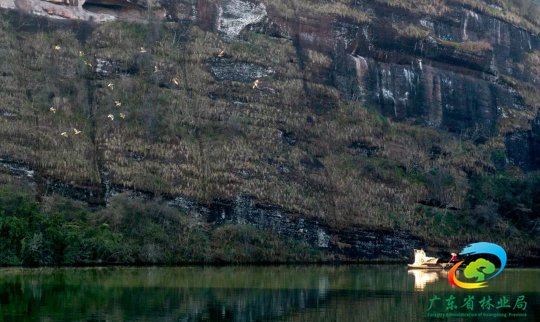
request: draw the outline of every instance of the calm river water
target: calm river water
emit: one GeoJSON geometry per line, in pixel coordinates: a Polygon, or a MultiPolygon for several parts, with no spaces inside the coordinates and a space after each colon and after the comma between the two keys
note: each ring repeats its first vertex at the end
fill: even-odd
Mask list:
{"type": "Polygon", "coordinates": [[[443,272],[408,271],[404,265],[358,265],[354,266],[296,266],[158,267],[56,268],[34,269],[10,268],[0,269],[0,321],[311,321],[402,321],[443,320],[436,317],[445,316],[455,321],[485,321],[487,315],[489,321],[540,321],[540,269],[507,269],[490,283],[488,288],[479,290],[465,290],[452,287],[443,272]]]}

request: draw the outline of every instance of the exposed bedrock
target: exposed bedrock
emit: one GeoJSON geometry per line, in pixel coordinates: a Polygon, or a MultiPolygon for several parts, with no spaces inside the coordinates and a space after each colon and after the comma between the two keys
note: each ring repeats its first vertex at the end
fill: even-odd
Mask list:
{"type": "Polygon", "coordinates": [[[424,125],[431,126],[458,133],[462,133],[468,130],[481,128],[485,134],[495,134],[497,121],[505,109],[525,109],[522,98],[512,89],[494,82],[424,64],[422,59],[414,59],[411,64],[405,65],[394,63],[378,62],[371,58],[349,55],[348,73],[353,79],[337,75],[337,86],[345,92],[349,99],[354,99],[364,100],[377,106],[383,114],[398,120],[413,119],[424,125]]]}
{"type": "Polygon", "coordinates": [[[219,81],[228,80],[243,82],[251,82],[257,79],[268,76],[274,73],[274,72],[271,68],[245,62],[238,62],[223,58],[213,58],[210,62],[210,70],[213,76],[219,81]]]}
{"type": "Polygon", "coordinates": [[[220,33],[224,34],[226,38],[232,38],[239,35],[244,28],[249,25],[261,21],[266,15],[266,8],[264,4],[247,1],[237,0],[227,0],[218,2],[218,15],[216,24],[216,28],[220,33]]]}
{"type": "Polygon", "coordinates": [[[337,255],[339,260],[348,260],[361,258],[368,259],[407,259],[410,255],[410,249],[425,246],[423,241],[405,232],[373,230],[354,228],[338,230],[316,220],[303,218],[300,214],[291,213],[277,206],[260,203],[255,199],[245,195],[240,195],[234,200],[216,200],[209,205],[202,205],[185,198],[178,197],[173,200],[169,201],[169,205],[176,207],[191,215],[203,217],[210,222],[218,225],[227,224],[248,224],[264,230],[268,230],[281,236],[287,237],[308,242],[312,246],[329,251],[337,255]]]}
{"type": "Polygon", "coordinates": [[[421,39],[399,37],[394,27],[386,21],[363,26],[337,22],[334,26],[336,41],[332,54],[335,58],[333,82],[349,100],[361,100],[378,107],[383,114],[398,120],[412,120],[424,125],[431,126],[458,133],[479,129],[486,134],[495,135],[498,120],[509,109],[528,109],[516,90],[499,81],[502,74],[526,81],[537,79],[527,70],[519,67],[529,54],[540,48],[539,38],[528,32],[496,19],[465,10],[462,14],[437,19],[406,17],[406,23],[425,26],[431,35],[421,39]]]}
{"type": "Polygon", "coordinates": [[[115,20],[119,18],[133,20],[140,20],[143,13],[148,13],[148,9],[155,9],[152,15],[159,18],[165,16],[163,10],[156,10],[161,7],[157,0],[0,0],[0,8],[17,9],[24,12],[40,16],[44,16],[55,19],[64,19],[90,21],[100,23],[115,20]]]}
{"type": "Polygon", "coordinates": [[[526,171],[540,170],[540,112],[532,122],[531,120],[531,130],[527,131],[519,131],[505,135],[505,142],[508,158],[514,163],[526,171]]]}

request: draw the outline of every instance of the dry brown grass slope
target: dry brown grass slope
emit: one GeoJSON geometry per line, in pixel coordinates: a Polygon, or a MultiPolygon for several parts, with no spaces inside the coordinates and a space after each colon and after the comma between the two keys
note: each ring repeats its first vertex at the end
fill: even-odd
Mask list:
{"type": "MultiPolygon", "coordinates": [[[[354,226],[407,230],[424,237],[447,243],[454,242],[447,230],[432,232],[433,220],[417,203],[437,197],[444,202],[446,209],[436,209],[447,222],[437,223],[445,228],[456,220],[455,209],[466,208],[471,176],[491,174],[496,167],[490,156],[494,150],[504,148],[502,138],[495,138],[481,146],[455,135],[416,125],[412,122],[395,123],[358,102],[346,101],[338,90],[316,76],[330,69],[333,63],[327,54],[313,50],[307,51],[308,63],[303,70],[298,63],[297,51],[292,41],[249,32],[244,39],[225,42],[216,34],[191,25],[188,30],[157,24],[140,25],[121,22],[98,25],[85,42],[80,42],[73,31],[19,31],[5,19],[0,22],[0,114],[0,155],[26,163],[43,175],[79,186],[100,186],[106,179],[122,187],[173,196],[187,196],[203,202],[245,194],[339,228],[354,226]],[[217,81],[212,74],[208,65],[223,49],[229,60],[256,64],[272,68],[274,75],[260,79],[262,89],[254,89],[251,82],[217,81]],[[315,114],[305,89],[328,100],[329,111],[315,114]],[[378,151],[369,157],[351,147],[356,141],[378,151]],[[110,75],[102,78],[95,68],[104,62],[113,69],[110,75]],[[294,133],[294,143],[284,139],[284,133],[294,133]],[[181,32],[189,34],[183,41],[174,36],[181,32]],[[74,136],[73,127],[83,131],[74,136]],[[59,134],[65,131],[69,134],[67,139],[59,134]],[[442,152],[434,156],[434,146],[442,152]],[[122,107],[116,107],[114,101],[121,101],[122,107]]],[[[346,10],[348,2],[340,1],[327,4],[296,1],[314,14],[322,12],[341,15],[360,22],[370,21],[366,13],[346,10]]],[[[390,5],[434,15],[444,14],[447,7],[444,1],[378,1],[390,5]]],[[[480,234],[487,236],[508,231],[510,223],[501,219],[500,225],[489,231],[456,230],[464,240],[480,234]]],[[[503,237],[513,241],[515,248],[531,246],[526,234],[503,237]]],[[[423,38],[424,32],[414,27],[399,30],[423,38]]],[[[484,50],[488,45],[470,42],[470,50],[484,50]]],[[[267,1],[277,9],[291,7],[284,2],[267,1]]],[[[534,66],[538,55],[531,54],[529,59],[534,66]]]]}

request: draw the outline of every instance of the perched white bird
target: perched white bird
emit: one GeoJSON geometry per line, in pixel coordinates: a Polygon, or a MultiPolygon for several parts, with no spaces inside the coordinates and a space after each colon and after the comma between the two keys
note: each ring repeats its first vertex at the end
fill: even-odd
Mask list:
{"type": "Polygon", "coordinates": [[[219,55],[218,53],[218,57],[223,57],[224,55],[224,51],[225,50],[221,49],[219,55]]]}
{"type": "Polygon", "coordinates": [[[52,113],[56,113],[57,109],[54,107],[50,107],[49,109],[52,113]]]}
{"type": "Polygon", "coordinates": [[[90,66],[88,67],[93,67],[91,63],[87,61],[85,61],[85,65],[90,66]]]}
{"type": "Polygon", "coordinates": [[[83,51],[79,51],[79,55],[80,57],[84,56],[84,52],[83,51]]]}
{"type": "Polygon", "coordinates": [[[83,132],[81,131],[80,131],[75,128],[73,128],[74,134],[77,135],[81,133],[83,132]]]}
{"type": "Polygon", "coordinates": [[[68,137],[68,136],[67,132],[63,132],[62,131],[61,136],[68,137]]]}
{"type": "Polygon", "coordinates": [[[123,119],[125,119],[126,115],[124,113],[120,113],[119,116],[123,119]]]}
{"type": "Polygon", "coordinates": [[[157,63],[154,67],[154,72],[157,73],[159,71],[157,63]]]}
{"type": "Polygon", "coordinates": [[[114,115],[113,114],[109,114],[107,117],[111,119],[111,121],[114,120],[114,115]]]}
{"type": "Polygon", "coordinates": [[[119,107],[123,104],[119,101],[115,101],[114,103],[116,107],[119,107]]]}
{"type": "Polygon", "coordinates": [[[109,87],[112,91],[114,88],[114,84],[112,83],[110,83],[106,86],[109,87]]]}
{"type": "Polygon", "coordinates": [[[175,85],[178,86],[179,84],[179,82],[177,78],[173,78],[172,80],[175,85]]]}
{"type": "Polygon", "coordinates": [[[55,45],[54,48],[55,50],[59,50],[62,48],[58,45],[55,45]]]}
{"type": "Polygon", "coordinates": [[[142,53],[146,53],[147,52],[145,48],[144,47],[140,47],[140,52],[142,53]]]}
{"type": "Polygon", "coordinates": [[[254,89],[259,88],[259,81],[258,79],[254,81],[252,88],[254,89]]]}

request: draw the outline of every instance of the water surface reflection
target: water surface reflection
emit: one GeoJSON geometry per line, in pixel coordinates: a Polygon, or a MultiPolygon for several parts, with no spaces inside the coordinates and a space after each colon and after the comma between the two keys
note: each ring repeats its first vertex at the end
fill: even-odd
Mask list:
{"type": "Polygon", "coordinates": [[[410,275],[414,276],[414,286],[415,290],[422,291],[425,289],[426,285],[435,283],[441,279],[445,279],[448,275],[448,271],[440,269],[435,270],[417,269],[409,269],[408,272],[410,275]]]}
{"type": "MultiPolygon", "coordinates": [[[[442,298],[453,295],[459,300],[470,294],[478,296],[488,295],[494,298],[504,295],[511,297],[525,295],[529,303],[527,320],[539,320],[540,314],[537,303],[540,299],[536,287],[540,281],[540,269],[508,269],[486,289],[472,292],[453,288],[448,283],[443,271],[408,271],[404,265],[360,265],[356,266],[279,266],[257,267],[161,267],[132,268],[128,267],[92,268],[0,269],[0,321],[74,321],[306,321],[411,321],[427,319],[428,300],[436,295],[442,298]]],[[[467,318],[462,321],[475,321],[467,318]]]]}

